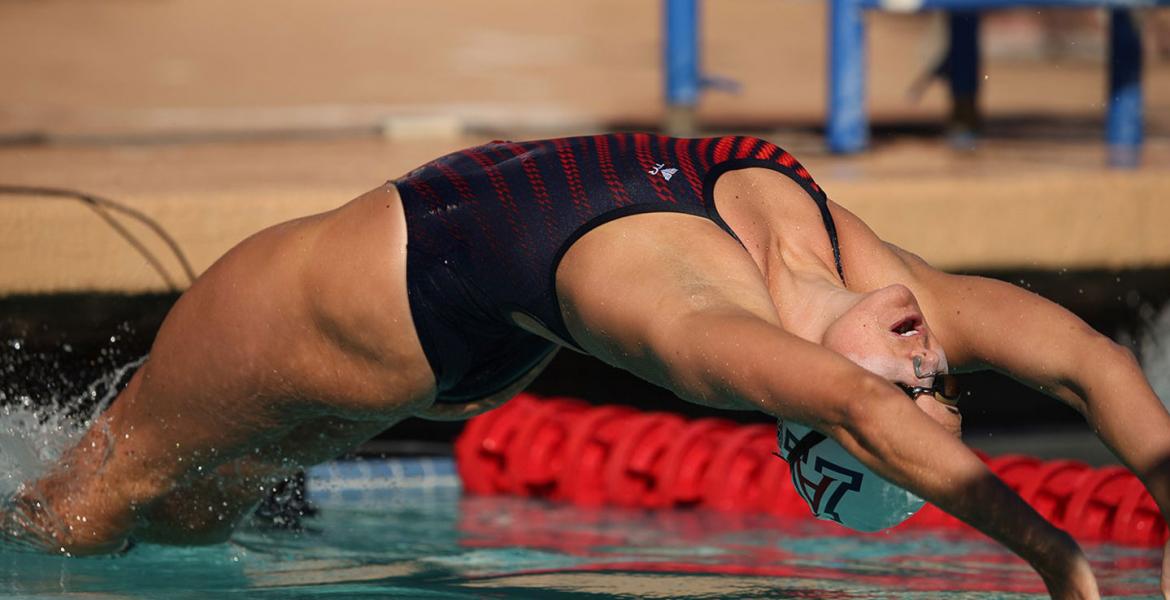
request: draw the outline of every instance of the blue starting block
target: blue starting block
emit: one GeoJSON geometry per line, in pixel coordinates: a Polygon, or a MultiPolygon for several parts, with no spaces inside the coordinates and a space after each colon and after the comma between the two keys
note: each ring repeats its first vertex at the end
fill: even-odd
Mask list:
{"type": "MultiPolygon", "coordinates": [[[[828,0],[829,18],[829,85],[826,132],[828,149],[839,154],[862,151],[869,142],[869,124],[865,109],[866,91],[864,10],[881,10],[907,12],[940,10],[949,12],[951,41],[945,61],[957,120],[974,122],[979,82],[978,13],[983,10],[1027,6],[1061,8],[1103,7],[1110,10],[1108,101],[1106,136],[1112,162],[1124,166],[1137,165],[1143,136],[1142,90],[1141,86],[1142,52],[1140,36],[1129,9],[1156,6],[1170,6],[1170,0],[828,0]]],[[[691,109],[696,105],[701,89],[720,83],[703,77],[700,66],[698,0],[664,0],[663,58],[666,102],[671,109],[691,109]]]]}
{"type": "Polygon", "coordinates": [[[979,85],[978,10],[1024,6],[1051,7],[1107,7],[1110,11],[1109,52],[1109,98],[1106,122],[1106,138],[1113,162],[1119,165],[1137,164],[1143,135],[1142,91],[1141,86],[1142,54],[1140,36],[1129,9],[1170,4],[1165,0],[829,0],[829,82],[827,140],[829,150],[840,153],[858,152],[868,145],[868,120],[865,111],[865,32],[863,13],[868,9],[909,12],[931,10],[944,10],[950,13],[951,44],[946,58],[952,95],[958,113],[967,103],[973,108],[979,85]]]}

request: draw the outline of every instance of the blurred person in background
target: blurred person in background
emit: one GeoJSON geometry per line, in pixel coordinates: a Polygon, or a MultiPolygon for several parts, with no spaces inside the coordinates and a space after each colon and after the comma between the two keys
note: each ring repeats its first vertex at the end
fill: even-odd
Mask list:
{"type": "Polygon", "coordinates": [[[275,481],[303,466],[331,459],[405,418],[465,419],[500,405],[533,380],[561,346],[586,353],[671,390],[685,400],[718,408],[751,409],[815,428],[882,477],[934,503],[1010,548],[1034,566],[1056,598],[1097,598],[1091,567],[1072,537],[1052,526],[1002,483],[959,440],[960,410],[940,386],[949,373],[986,369],[1002,370],[1074,407],[1149,489],[1165,515],[1170,513],[1170,419],[1131,354],[1056,305],[1006,283],[939,272],[914,255],[883,241],[854,215],[832,201],[790,153],[756,137],[678,139],[644,134],[616,134],[515,143],[494,142],[441,157],[338,208],[262,230],[226,253],[182,296],[160,329],[149,358],[112,405],[50,474],[26,486],[5,517],[7,532],[72,555],[117,552],[134,540],[178,545],[222,542],[275,481]]]}

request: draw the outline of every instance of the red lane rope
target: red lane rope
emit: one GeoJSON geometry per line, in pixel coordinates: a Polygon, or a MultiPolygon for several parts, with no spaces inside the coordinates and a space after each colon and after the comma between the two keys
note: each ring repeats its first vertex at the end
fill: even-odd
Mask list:
{"type": "MultiPolygon", "coordinates": [[[[810,513],[789,481],[788,464],[774,456],[776,431],[770,425],[741,425],[721,419],[687,420],[675,414],[637,411],[623,406],[592,406],[571,398],[541,398],[523,393],[504,406],[471,420],[455,444],[456,463],[467,493],[533,496],[588,506],[609,505],[651,508],[702,506],[728,511],[766,513],[781,516],[806,516],[810,513]]],[[[1137,477],[1120,467],[1093,468],[1072,460],[1043,461],[1023,455],[982,457],[990,469],[1046,518],[1083,542],[1109,541],[1128,545],[1157,546],[1166,542],[1168,529],[1153,501],[1137,477]]],[[[899,528],[967,528],[964,524],[930,504],[899,528]]]]}

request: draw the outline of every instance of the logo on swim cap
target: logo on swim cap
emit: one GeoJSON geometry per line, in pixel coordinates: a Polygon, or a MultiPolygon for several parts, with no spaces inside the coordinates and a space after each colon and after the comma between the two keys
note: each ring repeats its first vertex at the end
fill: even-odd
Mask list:
{"type": "Polygon", "coordinates": [[[833,521],[855,530],[867,532],[879,531],[899,524],[922,509],[924,500],[882,479],[850,455],[836,442],[804,426],[779,420],[778,424],[777,439],[781,457],[789,463],[793,485],[816,517],[833,521]]]}

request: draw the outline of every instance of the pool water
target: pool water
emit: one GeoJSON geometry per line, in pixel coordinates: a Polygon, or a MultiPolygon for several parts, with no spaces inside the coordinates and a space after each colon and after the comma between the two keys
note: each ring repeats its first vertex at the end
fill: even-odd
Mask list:
{"type": "MultiPolygon", "coordinates": [[[[34,553],[0,542],[0,598],[169,599],[195,598],[330,599],[367,598],[905,598],[1008,599],[1045,597],[1041,580],[1023,562],[987,539],[955,531],[857,535],[812,518],[793,520],[701,510],[650,511],[615,508],[584,508],[523,498],[463,496],[450,458],[329,463],[308,472],[309,498],[320,510],[299,532],[266,529],[257,523],[246,523],[228,543],[199,549],[141,545],[122,557],[72,558],[34,553]]],[[[88,386],[82,399],[62,394],[47,403],[0,389],[0,500],[8,499],[20,483],[37,478],[79,434],[138,361],[133,361],[88,386]]],[[[1087,548],[1104,595],[1111,597],[1155,598],[1161,551],[1104,545],[1087,548]]]]}
{"type": "MultiPolygon", "coordinates": [[[[328,497],[317,516],[305,521],[305,531],[267,531],[248,523],[226,544],[196,549],[140,545],[124,557],[74,559],[0,548],[0,598],[320,598],[810,598],[1044,598],[1041,581],[1022,562],[988,540],[965,534],[905,533],[842,537],[840,528],[808,519],[792,521],[698,510],[648,511],[611,508],[582,508],[520,498],[462,497],[456,485],[359,496],[353,501],[328,497]]],[[[1088,548],[1104,594],[1112,597],[1155,597],[1160,556],[1159,550],[1100,546],[1088,548]]]]}

